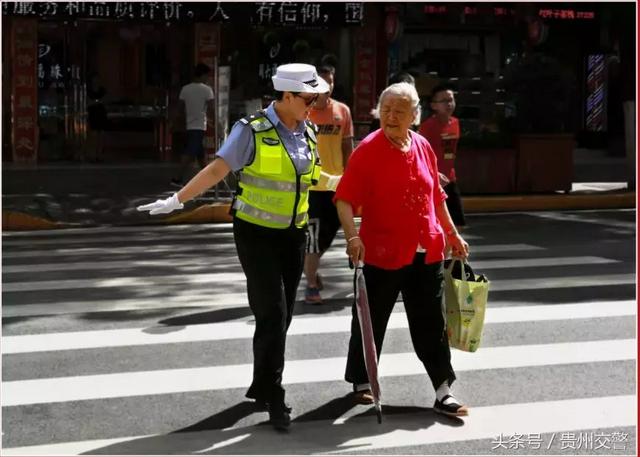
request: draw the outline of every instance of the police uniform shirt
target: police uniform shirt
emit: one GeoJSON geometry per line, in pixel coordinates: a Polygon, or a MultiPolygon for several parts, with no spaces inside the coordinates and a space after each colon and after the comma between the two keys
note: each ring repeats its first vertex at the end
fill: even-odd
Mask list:
{"type": "MultiPolygon", "coordinates": [[[[274,108],[275,101],[266,108],[266,116],[275,127],[277,132],[294,164],[296,170],[299,174],[308,170],[311,163],[311,152],[307,143],[305,122],[300,122],[293,131],[288,129],[280,120],[274,108]]],[[[217,156],[223,158],[234,172],[243,168],[254,159],[254,147],[253,132],[251,126],[238,121],[233,127],[227,139],[218,151],[217,156]]]]}

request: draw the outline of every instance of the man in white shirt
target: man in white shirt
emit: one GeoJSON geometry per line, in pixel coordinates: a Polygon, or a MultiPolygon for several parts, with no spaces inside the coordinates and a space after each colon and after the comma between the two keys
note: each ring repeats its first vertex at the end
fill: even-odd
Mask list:
{"type": "Polygon", "coordinates": [[[214,119],[214,96],[212,88],[206,84],[211,68],[202,63],[198,63],[195,69],[193,82],[182,87],[179,96],[181,108],[181,112],[184,116],[186,124],[186,144],[181,160],[181,168],[179,177],[172,179],[171,183],[180,187],[184,184],[183,179],[187,178],[189,169],[192,165],[194,158],[198,162],[200,169],[206,167],[203,142],[207,126],[207,118],[214,119]]]}

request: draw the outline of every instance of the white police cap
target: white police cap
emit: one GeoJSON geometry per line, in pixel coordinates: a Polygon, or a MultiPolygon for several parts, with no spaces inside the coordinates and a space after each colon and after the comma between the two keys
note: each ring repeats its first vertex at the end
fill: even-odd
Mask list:
{"type": "Polygon", "coordinates": [[[279,66],[276,71],[276,75],[271,78],[276,91],[300,92],[309,93],[325,93],[329,92],[330,88],[326,81],[318,76],[316,69],[313,65],[297,63],[292,63],[279,66]]]}

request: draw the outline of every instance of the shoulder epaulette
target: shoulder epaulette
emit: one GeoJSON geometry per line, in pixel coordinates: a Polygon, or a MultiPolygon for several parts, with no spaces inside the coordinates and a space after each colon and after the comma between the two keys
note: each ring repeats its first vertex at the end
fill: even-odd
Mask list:
{"type": "Polygon", "coordinates": [[[268,130],[274,127],[273,125],[266,116],[266,113],[263,111],[258,111],[255,113],[240,119],[240,122],[245,125],[249,124],[254,132],[260,132],[268,130]]]}

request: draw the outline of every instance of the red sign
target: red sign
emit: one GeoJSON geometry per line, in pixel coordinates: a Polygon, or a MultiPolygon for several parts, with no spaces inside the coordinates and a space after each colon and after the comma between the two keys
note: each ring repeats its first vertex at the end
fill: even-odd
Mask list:
{"type": "Polygon", "coordinates": [[[540,9],[538,14],[541,18],[552,19],[560,19],[569,20],[582,19],[591,20],[595,19],[595,12],[591,11],[578,11],[570,9],[540,9]]]}
{"type": "Polygon", "coordinates": [[[424,8],[424,13],[429,14],[446,14],[447,12],[447,7],[443,5],[426,5],[424,8]]]}
{"type": "Polygon", "coordinates": [[[12,71],[12,101],[11,108],[12,128],[13,162],[32,163],[37,161],[38,148],[37,101],[37,19],[27,18],[16,18],[12,20],[11,33],[11,50],[13,54],[12,71]]]}
{"type": "Polygon", "coordinates": [[[395,41],[399,37],[400,31],[400,22],[397,11],[391,11],[386,14],[385,20],[385,34],[388,41],[391,42],[395,41]]]}
{"type": "MultiPolygon", "coordinates": [[[[212,72],[209,77],[208,85],[215,90],[216,86],[215,76],[217,73],[217,67],[220,45],[220,28],[219,24],[207,23],[197,23],[195,26],[195,59],[196,63],[203,63],[211,68],[212,72]]],[[[210,119],[211,122],[207,122],[207,129],[205,133],[204,144],[205,156],[212,160],[214,156],[216,148],[216,133],[215,129],[216,123],[216,119],[210,119]]],[[[218,95],[214,93],[214,98],[218,95]]]]}
{"type": "Polygon", "coordinates": [[[375,34],[366,28],[356,33],[355,44],[354,104],[353,109],[353,120],[359,122],[367,122],[371,120],[371,111],[375,108],[376,92],[376,45],[375,34]]]}

